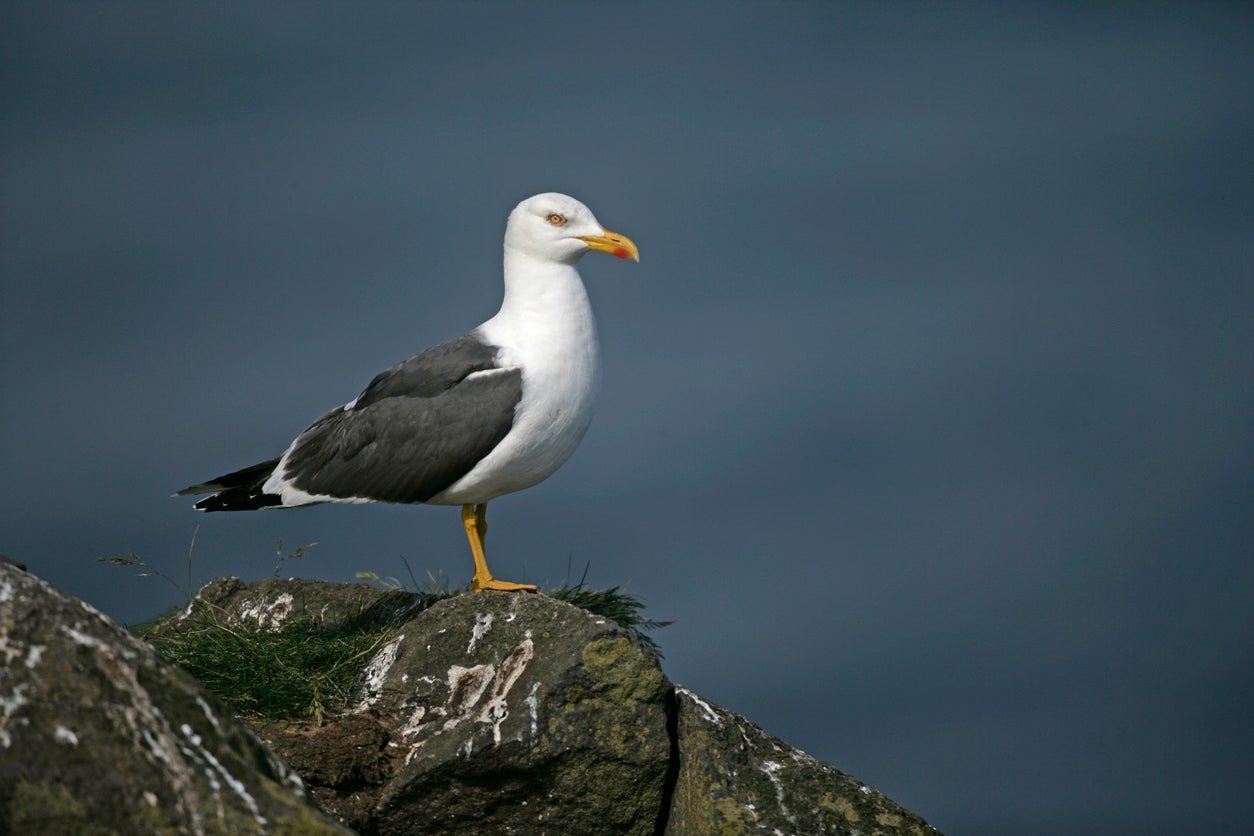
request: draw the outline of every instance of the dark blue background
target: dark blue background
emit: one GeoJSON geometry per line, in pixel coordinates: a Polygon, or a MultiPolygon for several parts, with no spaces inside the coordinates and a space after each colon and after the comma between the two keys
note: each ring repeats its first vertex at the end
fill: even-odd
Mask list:
{"type": "Polygon", "coordinates": [[[272,456],[324,409],[351,399],[377,370],[489,318],[500,301],[500,238],[509,208],[535,191],[569,191],[642,247],[640,266],[592,255],[581,266],[601,322],[606,376],[598,416],[579,453],[546,484],[492,504],[490,554],[501,577],[556,583],[585,569],[594,586],[624,585],[675,625],[659,633],[670,677],[879,788],[951,834],[1234,833],[1253,815],[1254,561],[1254,55],[1249,4],[837,4],[230,4],[7,2],[0,7],[0,550],[123,622],[147,617],[182,600],[174,587],[95,560],[131,550],[182,581],[195,526],[194,579],[271,574],[276,545],[320,544],[282,572],[327,579],[437,572],[464,583],[472,566],[455,509],[373,506],[198,517],[173,489],[272,456]]]}

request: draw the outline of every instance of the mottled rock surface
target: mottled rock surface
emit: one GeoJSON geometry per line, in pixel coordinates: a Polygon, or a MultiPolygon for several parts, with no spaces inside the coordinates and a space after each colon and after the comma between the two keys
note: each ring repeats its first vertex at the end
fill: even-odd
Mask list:
{"type": "Polygon", "coordinates": [[[361,691],[346,713],[323,722],[265,726],[261,734],[304,778],[317,801],[362,834],[746,834],[935,834],[923,820],[851,777],[762,732],[750,722],[666,681],[655,656],[614,623],[546,596],[487,592],[440,601],[366,586],[274,580],[248,585],[224,578],[202,593],[220,612],[251,626],[277,630],[306,619],[332,626],[372,618],[395,619],[393,639],[364,664],[361,691]]]}
{"type": "Polygon", "coordinates": [[[666,833],[683,834],[905,834],[921,836],[938,833],[923,820],[856,779],[771,736],[741,716],[718,707],[679,686],[675,689],[675,701],[679,767],[666,833]]]}
{"type": "Polygon", "coordinates": [[[667,728],[668,684],[653,655],[613,622],[546,596],[487,592],[434,603],[357,585],[283,587],[281,581],[243,587],[217,581],[207,591],[220,612],[258,624],[294,625],[301,617],[323,619],[330,625],[361,618],[362,611],[411,607],[417,614],[395,627],[395,638],[366,663],[359,699],[346,715],[325,722],[267,726],[261,733],[303,776],[319,803],[363,834],[485,834],[653,834],[662,808],[672,753],[667,728]],[[301,589],[319,601],[340,588],[346,599],[340,607],[301,602],[301,589]]]}
{"type": "Polygon", "coordinates": [[[308,803],[301,781],[192,678],[86,604],[60,592],[8,562],[0,561],[0,833],[24,834],[334,834],[348,831],[308,803]]]}

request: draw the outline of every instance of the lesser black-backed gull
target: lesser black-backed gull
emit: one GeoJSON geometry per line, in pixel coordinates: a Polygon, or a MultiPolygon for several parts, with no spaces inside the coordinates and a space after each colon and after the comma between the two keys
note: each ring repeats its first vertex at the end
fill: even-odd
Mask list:
{"type": "Polygon", "coordinates": [[[504,237],[504,297],[498,314],[467,334],[424,351],[377,375],[355,399],[326,413],[295,439],[282,456],[179,491],[179,495],[213,493],[194,505],[205,512],[304,506],[327,502],[376,502],[460,505],[475,564],[472,589],[535,590],[535,586],[497,581],[489,572],[484,554],[486,504],[494,498],[535,485],[555,472],[569,458],[588,428],[601,375],[595,318],[575,262],[590,249],[639,260],[638,250],[631,239],[603,228],[585,205],[567,195],[546,192],[523,201],[510,213],[504,237]]]}

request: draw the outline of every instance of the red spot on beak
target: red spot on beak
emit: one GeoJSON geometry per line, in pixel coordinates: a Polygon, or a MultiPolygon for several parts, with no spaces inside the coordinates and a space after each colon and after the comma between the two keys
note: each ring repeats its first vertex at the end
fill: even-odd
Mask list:
{"type": "Polygon", "coordinates": [[[621,259],[625,259],[630,257],[630,253],[625,249],[620,247],[613,250],[612,254],[621,259]]]}

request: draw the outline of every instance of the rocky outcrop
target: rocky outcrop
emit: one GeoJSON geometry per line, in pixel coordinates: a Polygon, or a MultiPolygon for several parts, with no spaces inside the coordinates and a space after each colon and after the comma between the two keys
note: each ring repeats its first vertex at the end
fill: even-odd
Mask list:
{"type": "MultiPolygon", "coordinates": [[[[488,592],[439,601],[365,586],[270,580],[252,586],[223,578],[201,592],[223,623],[282,630],[311,618],[331,632],[350,624],[392,624],[389,641],[364,663],[360,689],[347,713],[321,723],[266,724],[262,736],[303,776],[319,803],[363,834],[553,834],[653,834],[664,806],[672,754],[667,727],[669,686],[655,659],[612,621],[542,595],[488,592]]],[[[176,618],[159,629],[166,636],[189,620],[176,618]]]]}
{"type": "MultiPolygon", "coordinates": [[[[189,675],[83,603],[53,589],[9,562],[0,563],[0,833],[385,834],[806,834],[935,834],[924,821],[855,779],[805,754],[666,679],[653,652],[610,620],[542,595],[486,592],[443,600],[362,585],[276,580],[253,584],[223,578],[203,589],[196,602],[149,634],[164,648],[219,630],[262,647],[261,637],[298,637],[301,643],[363,632],[372,636],[368,651],[351,653],[346,704],[316,721],[251,720],[257,733],[244,726],[189,675]]],[[[244,658],[217,656],[218,668],[248,668],[244,658]]]]}
{"type": "MultiPolygon", "coordinates": [[[[261,734],[304,778],[318,803],[362,834],[935,834],[921,819],[855,779],[762,732],[750,722],[666,681],[655,655],[611,621],[542,595],[485,592],[441,601],[365,586],[272,580],[248,585],[226,578],[207,587],[201,596],[224,623],[277,631],[312,620],[330,630],[371,621],[390,624],[387,642],[364,661],[359,689],[347,711],[322,723],[266,724],[261,734]]],[[[162,629],[177,632],[187,618],[172,621],[162,629]]]]}
{"type": "Polygon", "coordinates": [[[309,804],[301,780],[191,677],[81,601],[61,593],[7,561],[0,561],[0,792],[0,834],[109,834],[176,833],[185,834],[348,833],[344,827],[309,804]]]}
{"type": "Polygon", "coordinates": [[[923,836],[937,831],[872,788],[842,772],[769,735],[745,719],[677,686],[674,723],[679,765],[666,833],[678,834],[907,834],[923,836]]]}

